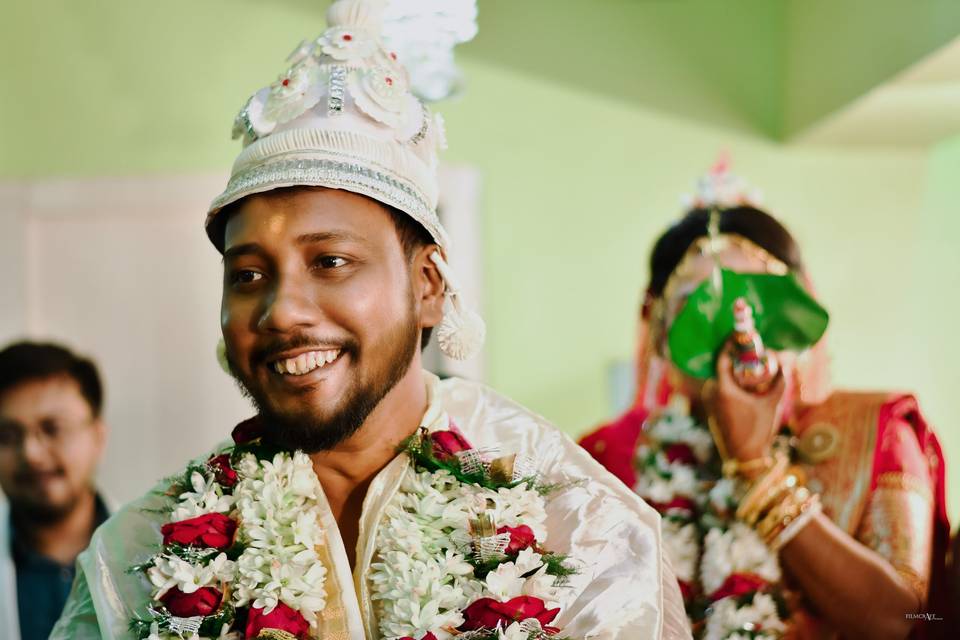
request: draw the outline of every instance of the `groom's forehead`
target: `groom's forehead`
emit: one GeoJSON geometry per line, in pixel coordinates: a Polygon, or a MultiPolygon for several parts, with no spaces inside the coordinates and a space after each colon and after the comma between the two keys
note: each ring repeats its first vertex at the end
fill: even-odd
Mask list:
{"type": "Polygon", "coordinates": [[[232,246],[252,242],[277,243],[301,245],[321,241],[340,241],[374,245],[396,237],[395,225],[387,209],[379,203],[367,197],[340,190],[317,189],[288,192],[272,192],[250,196],[239,203],[227,216],[224,234],[224,248],[227,252],[232,246]]]}

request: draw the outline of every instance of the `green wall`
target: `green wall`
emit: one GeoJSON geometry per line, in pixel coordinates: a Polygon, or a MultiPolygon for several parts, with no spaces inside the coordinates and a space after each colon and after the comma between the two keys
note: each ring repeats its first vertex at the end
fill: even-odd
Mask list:
{"type": "MultiPolygon", "coordinates": [[[[737,170],[765,192],[770,209],[784,219],[800,239],[823,300],[834,316],[830,336],[837,384],[865,388],[915,389],[943,436],[950,459],[960,465],[960,440],[950,424],[960,412],[960,396],[953,391],[960,345],[956,335],[958,264],[957,170],[960,166],[960,143],[946,144],[932,151],[825,149],[781,145],[757,133],[777,124],[762,99],[764,86],[778,104],[773,61],[743,63],[744,74],[704,78],[711,48],[686,48],[679,3],[644,3],[658,19],[630,54],[637,54],[616,75],[604,76],[610,49],[563,42],[557,50],[588,57],[566,74],[562,55],[550,73],[541,72],[548,60],[511,62],[510,39],[497,31],[465,48],[466,94],[440,108],[447,118],[451,147],[447,161],[477,165],[484,175],[483,213],[490,383],[576,434],[610,416],[606,377],[610,364],[630,357],[647,252],[655,235],[680,213],[679,199],[722,148],[732,152],[737,170]],[[740,78],[755,78],[747,94],[738,90],[740,78]]],[[[228,138],[233,115],[250,93],[275,76],[296,40],[322,30],[316,3],[306,1],[197,0],[87,2],[36,0],[7,6],[1,27],[0,176],[103,175],[223,171],[239,148],[228,138]]],[[[718,70],[748,60],[757,43],[745,33],[770,27],[776,35],[781,13],[759,10],[716,60],[718,70]]],[[[523,36],[513,23],[493,21],[506,5],[494,0],[483,27],[523,36]]],[[[552,26],[569,30],[579,22],[552,15],[529,38],[549,39],[552,26]]],[[[691,18],[702,35],[713,19],[720,30],[736,28],[718,12],[691,18]]],[[[610,15],[583,17],[587,26],[611,25],[610,15]]],[[[952,514],[960,512],[960,483],[951,486],[952,514]]],[[[620,32],[612,42],[627,46],[630,32],[620,32]]]]}

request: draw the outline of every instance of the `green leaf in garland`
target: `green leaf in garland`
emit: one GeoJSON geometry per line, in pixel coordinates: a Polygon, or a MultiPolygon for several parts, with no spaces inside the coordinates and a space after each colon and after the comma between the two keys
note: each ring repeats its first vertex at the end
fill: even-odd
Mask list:
{"type": "Polygon", "coordinates": [[[829,319],[827,311],[812,298],[793,274],[782,275],[743,273],[722,269],[722,290],[717,292],[710,279],[705,280],[689,297],[669,329],[668,342],[671,359],[684,372],[696,378],[706,379],[715,375],[717,356],[733,330],[733,307],[735,299],[744,297],[753,309],[756,326],[766,346],[777,351],[801,351],[816,344],[825,332],[829,319]]]}

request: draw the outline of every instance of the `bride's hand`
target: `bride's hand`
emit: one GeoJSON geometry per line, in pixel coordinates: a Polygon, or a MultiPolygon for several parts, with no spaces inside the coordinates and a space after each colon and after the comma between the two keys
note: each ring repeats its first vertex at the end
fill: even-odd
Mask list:
{"type": "Polygon", "coordinates": [[[734,377],[729,344],[722,351],[718,361],[716,380],[711,380],[704,386],[703,399],[706,408],[714,422],[712,430],[719,449],[727,458],[745,462],[768,455],[771,445],[781,426],[785,393],[787,384],[782,368],[767,390],[761,394],[750,392],[739,386],[734,377]]]}

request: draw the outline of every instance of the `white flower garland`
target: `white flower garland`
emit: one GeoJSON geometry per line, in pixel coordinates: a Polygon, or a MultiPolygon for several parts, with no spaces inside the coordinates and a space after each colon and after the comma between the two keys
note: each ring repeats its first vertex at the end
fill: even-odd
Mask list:
{"type": "MultiPolygon", "coordinates": [[[[314,629],[317,624],[317,615],[325,606],[326,570],[316,550],[325,543],[319,498],[322,490],[309,457],[300,451],[293,454],[278,453],[270,460],[260,460],[252,453],[244,453],[236,467],[238,480],[231,495],[218,483],[213,469],[191,471],[188,478],[193,490],[181,493],[171,515],[171,523],[214,513],[226,514],[239,523],[234,539],[244,547],[236,561],[228,560],[226,553],[208,549],[190,549],[178,555],[165,550],[155,555],[148,564],[147,575],[154,587],[153,598],[158,602],[173,587],[189,595],[204,587],[213,587],[224,593],[223,585],[228,584],[229,603],[236,607],[253,606],[269,614],[280,602],[300,613],[314,629]]],[[[152,637],[162,640],[180,638],[180,633],[159,632],[155,621],[152,637]]]]}
{"type": "MultiPolygon", "coordinates": [[[[436,433],[418,432],[403,447],[412,460],[384,511],[377,534],[375,558],[367,575],[382,637],[446,640],[460,635],[478,640],[533,640],[558,631],[550,625],[559,613],[558,593],[565,577],[578,571],[563,555],[548,551],[544,494],[556,488],[539,485],[534,467],[526,464],[526,456],[507,456],[488,461],[484,452],[473,449],[453,427],[436,433]],[[458,453],[464,453],[476,465],[462,467],[458,453]]],[[[279,453],[261,460],[254,439],[237,440],[245,443],[190,469],[173,484],[181,492],[170,512],[176,517],[163,526],[163,549],[142,566],[153,587],[149,616],[130,621],[137,637],[152,640],[231,638],[269,628],[294,629],[298,638],[318,628],[318,615],[326,606],[325,582],[327,571],[318,552],[325,542],[320,504],[322,490],[308,455],[279,453]],[[238,628],[235,609],[247,608],[247,629],[238,628]]],[[[233,432],[244,438],[244,422],[233,432]]]]}
{"type": "MultiPolygon", "coordinates": [[[[695,590],[699,599],[708,598],[724,585],[731,576],[749,574],[775,587],[782,580],[778,558],[750,527],[735,520],[737,484],[709,471],[709,462],[719,459],[709,430],[695,422],[684,407],[673,405],[644,428],[646,442],[639,447],[636,456],[638,475],[635,491],[643,498],[657,505],[666,506],[678,500],[692,502],[696,512],[667,508],[661,523],[665,548],[680,581],[695,590]],[[688,446],[696,463],[669,461],[666,450],[677,444],[688,446]]],[[[786,627],[779,617],[775,599],[765,591],[742,597],[725,596],[707,604],[703,637],[707,640],[776,640],[782,637],[786,627]]]]}
{"type": "Polygon", "coordinates": [[[250,604],[269,613],[281,602],[302,614],[314,628],[317,623],[317,613],[324,608],[326,570],[317,553],[317,548],[325,543],[323,530],[320,525],[321,511],[318,499],[322,490],[309,457],[300,451],[293,454],[277,453],[271,461],[260,461],[251,453],[246,453],[237,466],[241,479],[235,489],[240,520],[239,539],[247,545],[237,561],[238,573],[233,599],[235,607],[250,604]]]}
{"type": "MultiPolygon", "coordinates": [[[[528,525],[542,544],[546,538],[544,497],[524,484],[497,491],[461,482],[445,471],[424,471],[407,469],[399,490],[387,507],[377,537],[378,554],[369,576],[380,624],[380,633],[386,638],[421,637],[430,631],[439,640],[446,640],[454,636],[453,630],[464,623],[463,609],[478,598],[489,597],[502,601],[521,595],[535,596],[544,600],[549,608],[556,607],[557,591],[554,576],[547,575],[541,555],[530,548],[520,551],[515,560],[502,563],[482,580],[474,577],[474,568],[467,560],[470,541],[469,520],[481,504],[499,525],[513,526],[528,525]]],[[[527,640],[531,632],[516,622],[500,632],[502,638],[527,640]]]]}

